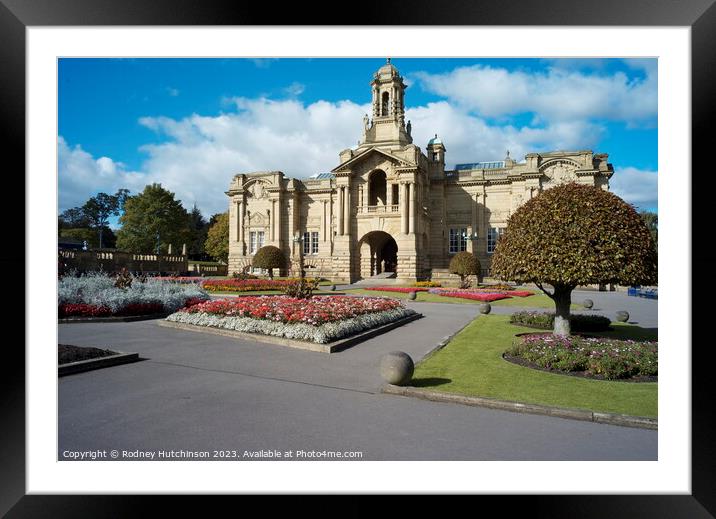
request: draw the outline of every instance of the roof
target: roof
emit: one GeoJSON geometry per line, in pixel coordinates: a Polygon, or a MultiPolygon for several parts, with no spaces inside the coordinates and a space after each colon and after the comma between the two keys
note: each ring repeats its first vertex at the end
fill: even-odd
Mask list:
{"type": "Polygon", "coordinates": [[[428,145],[441,144],[443,144],[441,140],[438,136],[439,135],[435,134],[435,137],[429,140],[428,145]]]}
{"type": "Polygon", "coordinates": [[[497,169],[505,167],[505,160],[501,161],[481,162],[472,163],[458,164],[455,167],[456,170],[463,170],[486,169],[497,169]]]}
{"type": "Polygon", "coordinates": [[[335,178],[333,174],[334,173],[327,172],[329,173],[318,173],[310,176],[309,179],[314,180],[318,180],[331,179],[335,178]]]}

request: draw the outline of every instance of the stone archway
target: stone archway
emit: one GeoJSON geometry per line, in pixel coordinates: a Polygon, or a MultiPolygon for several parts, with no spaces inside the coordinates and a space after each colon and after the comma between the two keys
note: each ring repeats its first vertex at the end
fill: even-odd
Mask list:
{"type": "Polygon", "coordinates": [[[371,231],[361,238],[358,249],[360,256],[360,274],[363,279],[385,272],[397,272],[397,256],[398,248],[397,243],[391,235],[383,231],[371,231]]]}

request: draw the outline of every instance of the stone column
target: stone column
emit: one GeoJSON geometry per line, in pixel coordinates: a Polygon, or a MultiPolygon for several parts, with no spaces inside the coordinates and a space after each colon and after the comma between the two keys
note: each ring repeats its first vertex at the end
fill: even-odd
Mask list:
{"type": "Polygon", "coordinates": [[[469,250],[473,254],[477,253],[477,244],[476,240],[471,237],[477,235],[478,231],[477,217],[478,205],[478,200],[479,194],[474,194],[476,195],[471,195],[471,222],[470,239],[468,240],[469,250]]]}
{"type": "Polygon", "coordinates": [[[476,241],[477,252],[481,255],[486,253],[486,233],[484,227],[484,202],[485,204],[484,194],[478,192],[475,196],[476,213],[475,218],[478,238],[476,241]]]}
{"type": "Polygon", "coordinates": [[[400,185],[399,208],[401,216],[401,231],[404,235],[408,233],[408,218],[407,187],[407,183],[401,183],[400,185]]]}
{"type": "Polygon", "coordinates": [[[237,210],[238,214],[237,219],[237,239],[241,246],[241,252],[243,255],[244,235],[244,205],[241,201],[237,201],[237,210]]]}
{"type": "Polygon", "coordinates": [[[270,229],[270,238],[272,242],[276,240],[275,232],[276,224],[276,213],[275,209],[276,205],[276,201],[271,199],[271,206],[270,229]]]}
{"type": "Polygon", "coordinates": [[[343,220],[343,186],[338,186],[337,190],[338,198],[337,206],[338,228],[338,235],[343,235],[343,227],[344,229],[343,220]]]}
{"type": "Polygon", "coordinates": [[[408,184],[410,196],[409,199],[409,233],[414,235],[415,231],[415,215],[416,217],[415,203],[416,199],[415,194],[415,183],[408,184]]]}
{"type": "Polygon", "coordinates": [[[389,206],[393,205],[392,192],[392,184],[386,182],[386,205],[389,206]]]}
{"type": "Polygon", "coordinates": [[[350,232],[350,222],[351,208],[350,203],[351,198],[350,193],[350,185],[345,186],[344,207],[344,234],[349,236],[350,232]]]}
{"type": "Polygon", "coordinates": [[[327,217],[327,206],[328,200],[323,200],[323,211],[322,228],[323,242],[327,241],[328,229],[329,227],[327,217]]]}

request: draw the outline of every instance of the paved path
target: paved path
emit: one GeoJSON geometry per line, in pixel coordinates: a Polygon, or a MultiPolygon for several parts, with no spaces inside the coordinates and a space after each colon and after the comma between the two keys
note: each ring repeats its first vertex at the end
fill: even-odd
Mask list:
{"type": "Polygon", "coordinates": [[[446,336],[461,328],[477,315],[478,305],[409,303],[427,316],[340,353],[331,355],[160,327],[155,321],[59,325],[59,342],[139,352],[146,361],[60,378],[59,383],[59,450],[167,450],[260,449],[359,451],[370,460],[656,460],[658,432],[433,402],[381,394],[377,367],[381,356],[390,350],[404,350],[417,360],[446,336]]]}

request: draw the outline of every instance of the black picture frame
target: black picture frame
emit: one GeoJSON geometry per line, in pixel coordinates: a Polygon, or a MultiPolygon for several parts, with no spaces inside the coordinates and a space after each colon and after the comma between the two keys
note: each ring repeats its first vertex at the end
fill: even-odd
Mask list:
{"type": "MultiPolygon", "coordinates": [[[[703,172],[692,186],[692,215],[682,215],[692,220],[692,236],[709,237],[709,219],[706,211],[714,203],[706,198],[713,191],[714,175],[710,170],[712,142],[708,131],[716,114],[716,11],[715,0],[634,0],[627,2],[612,0],[532,0],[496,2],[473,2],[446,0],[438,3],[422,0],[407,3],[394,1],[372,2],[352,8],[350,21],[357,25],[498,25],[553,26],[557,25],[682,26],[691,27],[692,113],[692,171],[703,172]]],[[[5,192],[25,193],[25,197],[12,197],[23,201],[27,196],[24,183],[25,159],[25,28],[29,26],[152,25],[281,25],[288,24],[333,25],[345,23],[346,16],[336,16],[334,20],[317,21],[316,13],[341,13],[339,4],[303,3],[277,5],[257,2],[241,3],[181,0],[0,0],[0,65],[0,106],[3,149],[12,161],[5,174],[5,192]]],[[[688,495],[503,496],[486,498],[503,507],[509,501],[510,516],[520,509],[532,516],[573,517],[713,517],[716,512],[716,444],[711,437],[714,414],[713,389],[710,383],[710,340],[692,348],[692,493],[688,495]]],[[[0,513],[12,517],[121,517],[145,514],[148,510],[147,496],[113,496],[25,495],[25,358],[16,341],[6,341],[2,391],[0,395],[0,513]]],[[[0,258],[5,273],[12,272],[9,289],[15,294],[24,294],[24,280],[27,275],[24,253],[25,231],[14,225],[17,236],[5,243],[0,258]]],[[[709,246],[691,248],[691,264],[693,273],[709,273],[716,262],[709,246]]],[[[696,293],[692,290],[692,310],[692,338],[708,319],[707,305],[698,305],[696,293]]],[[[354,497],[355,506],[343,507],[343,514],[364,515],[371,511],[354,497]]],[[[5,301],[6,311],[18,312],[19,300],[5,301]]],[[[661,273],[680,276],[692,287],[688,273],[661,273]]],[[[401,505],[400,514],[409,513],[410,505],[401,505]]],[[[688,175],[688,165],[685,161],[683,175],[688,175]]],[[[422,507],[419,498],[412,505],[422,507]]],[[[14,209],[15,219],[22,209],[14,209]]]]}

